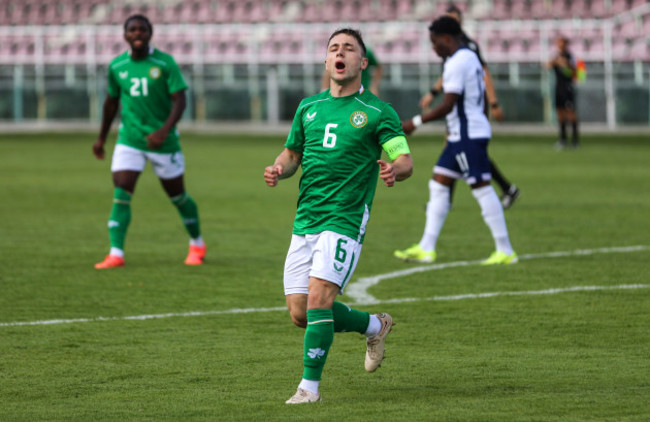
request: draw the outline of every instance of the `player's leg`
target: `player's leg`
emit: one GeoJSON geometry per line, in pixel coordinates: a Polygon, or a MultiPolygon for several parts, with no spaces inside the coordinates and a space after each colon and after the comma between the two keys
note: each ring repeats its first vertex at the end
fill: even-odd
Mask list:
{"type": "Polygon", "coordinates": [[[434,169],[434,174],[428,185],[430,196],[426,208],[425,228],[421,240],[407,249],[394,251],[394,257],[410,262],[430,263],[436,260],[436,247],[437,241],[451,206],[450,202],[451,188],[455,180],[464,177],[456,157],[456,142],[453,143],[447,143],[434,169]]]}
{"type": "MultiPolygon", "coordinates": [[[[310,279],[309,275],[313,261],[312,257],[316,242],[315,236],[292,235],[291,243],[286,257],[284,269],[284,290],[286,302],[292,322],[298,327],[308,328],[307,308],[310,279]]],[[[286,404],[294,404],[320,401],[320,395],[318,391],[319,377],[309,376],[316,379],[307,379],[303,377],[296,394],[287,400],[286,404]]]]}
{"type": "Polygon", "coordinates": [[[564,108],[557,108],[557,116],[559,128],[559,134],[558,147],[565,147],[567,143],[566,122],[567,124],[566,117],[566,113],[564,108]]]}
{"type": "Polygon", "coordinates": [[[490,167],[491,171],[492,179],[497,182],[503,194],[501,198],[502,205],[504,209],[510,208],[520,195],[520,192],[517,186],[509,182],[501,172],[492,159],[490,159],[490,167]]]}
{"type": "Polygon", "coordinates": [[[164,189],[171,201],[176,207],[180,215],[185,228],[190,237],[188,254],[185,260],[185,264],[190,265],[198,265],[202,264],[206,253],[206,247],[201,235],[200,227],[200,223],[197,205],[193,198],[185,191],[184,182],[184,172],[185,168],[183,155],[181,151],[170,154],[159,154],[149,153],[148,157],[151,161],[155,172],[158,176],[164,189]]]}
{"type": "Polygon", "coordinates": [[[579,147],[578,121],[577,115],[574,108],[567,110],[567,120],[571,122],[572,128],[572,144],[573,148],[579,147]]]}
{"type": "Polygon", "coordinates": [[[124,266],[124,246],[127,232],[131,217],[131,200],[138,178],[146,163],[146,159],[141,151],[122,145],[116,145],[113,154],[111,168],[114,187],[113,202],[108,223],[109,237],[111,248],[109,253],[102,262],[95,264],[96,269],[105,269],[124,266]]]}
{"type": "Polygon", "coordinates": [[[503,209],[496,192],[490,182],[491,177],[489,160],[487,153],[488,139],[484,140],[473,140],[465,143],[464,153],[466,153],[468,168],[469,166],[467,181],[471,185],[473,195],[479,204],[484,221],[489,228],[494,239],[496,251],[482,264],[498,264],[513,263],[517,261],[517,257],[511,246],[503,209]]]}

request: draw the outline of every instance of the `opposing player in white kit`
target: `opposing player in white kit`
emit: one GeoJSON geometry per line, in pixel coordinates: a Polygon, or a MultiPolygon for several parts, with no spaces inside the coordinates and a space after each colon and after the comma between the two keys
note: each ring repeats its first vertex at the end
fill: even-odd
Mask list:
{"type": "Polygon", "coordinates": [[[485,112],[485,89],[482,66],[476,54],[464,46],[460,38],[461,30],[459,23],[453,17],[443,16],[429,26],[431,42],[436,53],[444,59],[443,81],[444,95],[442,103],[426,114],[418,115],[402,124],[405,134],[411,134],[421,123],[446,117],[448,132],[447,143],[434,169],[433,178],[429,181],[430,199],[427,205],[425,230],[420,242],[404,250],[395,250],[394,255],[400,259],[413,262],[433,262],[436,258],[436,243],[450,208],[450,187],[455,179],[464,179],[471,189],[480,206],[484,220],[491,231],[497,249],[483,263],[484,265],[517,263],[517,256],[511,245],[501,202],[490,183],[491,177],[487,149],[491,134],[491,128],[485,112]]]}
{"type": "Polygon", "coordinates": [[[298,108],[284,149],[272,165],[265,168],[264,179],[268,186],[277,186],[278,180],[290,177],[302,166],[298,205],[284,271],[284,289],[290,316],[295,325],[305,327],[303,359],[304,372],[296,394],[285,403],[294,404],[320,401],[319,383],[335,332],[357,332],[367,337],[365,369],[371,373],[378,368],[384,356],[384,342],[393,324],[392,317],[385,313],[373,315],[349,307],[335,300],[350,279],[358,262],[379,176],[388,188],[412,175],[412,161],[399,119],[393,108],[379,99],[361,84],[361,72],[368,64],[364,43],[358,31],[346,28],[335,31],[328,42],[325,66],[330,76],[330,89],[302,101],[298,108]],[[393,163],[380,160],[383,149],[393,163]]]}

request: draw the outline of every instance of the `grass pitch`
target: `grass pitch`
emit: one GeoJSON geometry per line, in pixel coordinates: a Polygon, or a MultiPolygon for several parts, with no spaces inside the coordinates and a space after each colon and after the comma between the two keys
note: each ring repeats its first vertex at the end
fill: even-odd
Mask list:
{"type": "MultiPolygon", "coordinates": [[[[372,312],[389,311],[398,323],[387,341],[387,359],[375,374],[363,371],[364,340],[357,334],[337,334],[322,382],[323,403],[289,407],[282,403],[293,394],[301,374],[302,330],[292,326],[283,305],[282,272],[297,195],[297,176],[272,189],[263,185],[262,172],[282,149],[283,136],[183,135],[187,188],[198,204],[208,249],[207,264],[197,268],[183,266],[188,241],[181,222],[149,167],[141,177],[132,204],[133,217],[126,244],[127,267],[103,272],[92,268],[108,251],[107,221],[111,204],[110,160],[96,161],[90,150],[96,134],[18,135],[0,135],[0,262],[0,421],[252,420],[519,421],[646,421],[650,419],[650,282],[648,271],[650,259],[648,173],[650,146],[645,136],[584,136],[581,150],[555,152],[551,136],[496,136],[490,153],[505,174],[522,189],[522,196],[506,216],[513,246],[524,259],[515,266],[484,268],[471,263],[488,256],[494,245],[468,187],[458,184],[452,208],[438,244],[438,263],[470,263],[388,278],[371,286],[366,292],[381,303],[356,307],[372,312]],[[608,249],[640,245],[630,250],[608,249]],[[227,313],[245,308],[251,312],[227,313]]],[[[415,267],[392,259],[392,251],[418,241],[423,229],[428,177],[442,145],[440,136],[425,135],[409,139],[416,165],[413,177],[391,189],[379,185],[362,257],[352,281],[415,267]]]]}

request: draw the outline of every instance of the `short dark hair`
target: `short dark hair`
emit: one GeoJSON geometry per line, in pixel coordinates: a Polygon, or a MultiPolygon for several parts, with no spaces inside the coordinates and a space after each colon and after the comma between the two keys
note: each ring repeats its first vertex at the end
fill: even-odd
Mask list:
{"type": "Polygon", "coordinates": [[[457,20],[449,16],[443,16],[433,21],[429,28],[429,32],[437,34],[447,34],[456,37],[460,35],[462,31],[460,25],[457,20]]]}
{"type": "Polygon", "coordinates": [[[151,23],[147,17],[141,14],[135,14],[130,16],[126,19],[126,20],[124,24],[124,31],[126,32],[128,24],[133,20],[139,20],[145,23],[145,24],[148,28],[151,34],[152,32],[153,34],[153,27],[151,23]]]}
{"type": "Polygon", "coordinates": [[[457,14],[462,20],[462,11],[457,6],[452,3],[450,3],[447,8],[446,11],[446,13],[452,13],[457,14]]]}
{"type": "Polygon", "coordinates": [[[362,56],[366,58],[366,49],[365,44],[362,38],[360,31],[352,28],[342,28],[338,29],[329,37],[327,45],[329,46],[329,43],[333,37],[340,34],[344,34],[349,35],[355,38],[358,42],[362,50],[362,56]]]}

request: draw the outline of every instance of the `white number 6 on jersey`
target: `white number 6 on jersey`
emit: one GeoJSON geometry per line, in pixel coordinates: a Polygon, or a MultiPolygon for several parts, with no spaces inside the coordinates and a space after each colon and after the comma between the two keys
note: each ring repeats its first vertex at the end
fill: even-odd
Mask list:
{"type": "Polygon", "coordinates": [[[330,123],[326,125],[325,130],[325,134],[323,142],[323,147],[330,148],[334,148],[334,147],[336,143],[336,136],[334,133],[330,133],[330,129],[338,128],[338,124],[330,123]]]}

